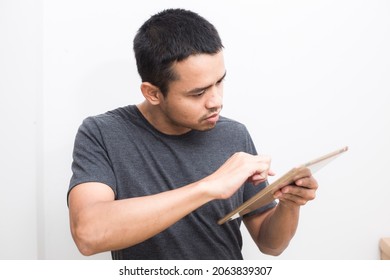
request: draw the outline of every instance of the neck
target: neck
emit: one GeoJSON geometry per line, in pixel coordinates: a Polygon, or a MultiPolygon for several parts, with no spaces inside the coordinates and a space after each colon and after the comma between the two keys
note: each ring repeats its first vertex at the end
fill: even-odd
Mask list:
{"type": "Polygon", "coordinates": [[[178,126],[174,124],[160,108],[158,105],[152,105],[145,100],[145,101],[137,105],[137,107],[146,120],[157,130],[165,134],[170,135],[179,135],[184,134],[190,131],[191,129],[183,127],[178,126]]]}

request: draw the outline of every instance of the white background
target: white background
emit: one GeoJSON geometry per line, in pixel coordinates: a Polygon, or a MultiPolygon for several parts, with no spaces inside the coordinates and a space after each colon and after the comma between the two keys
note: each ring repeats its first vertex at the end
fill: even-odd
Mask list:
{"type": "MultiPolygon", "coordinates": [[[[244,258],[249,259],[271,259],[364,260],[379,259],[378,239],[390,235],[390,184],[388,178],[390,163],[390,51],[390,2],[385,0],[291,1],[128,1],[56,0],[46,1],[0,0],[0,110],[1,114],[0,201],[0,259],[83,259],[70,237],[66,200],[74,136],[84,117],[143,100],[139,91],[140,82],[133,57],[132,41],[138,27],[153,14],[165,8],[180,7],[194,10],[209,20],[218,28],[224,44],[227,73],[223,114],[246,124],[260,153],[269,154],[273,159],[273,170],[280,175],[293,166],[348,144],[349,151],[316,174],[320,187],[316,199],[302,208],[299,229],[287,250],[279,257],[264,256],[258,251],[244,229],[244,258]]],[[[110,259],[107,252],[89,258],[110,259]]]]}

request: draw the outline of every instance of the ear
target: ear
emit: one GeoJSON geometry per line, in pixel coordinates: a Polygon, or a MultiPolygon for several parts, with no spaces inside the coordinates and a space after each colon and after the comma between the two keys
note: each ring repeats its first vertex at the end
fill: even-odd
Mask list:
{"type": "Polygon", "coordinates": [[[148,82],[143,82],[141,85],[141,90],[143,95],[148,102],[153,105],[158,105],[163,97],[163,96],[159,88],[148,82]]]}

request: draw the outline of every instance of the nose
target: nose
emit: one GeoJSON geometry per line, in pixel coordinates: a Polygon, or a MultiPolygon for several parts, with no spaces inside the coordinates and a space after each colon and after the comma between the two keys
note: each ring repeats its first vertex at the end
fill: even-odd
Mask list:
{"type": "Polygon", "coordinates": [[[218,108],[222,107],[223,93],[222,89],[216,85],[209,88],[208,95],[205,106],[206,106],[207,109],[220,109],[218,108]]]}

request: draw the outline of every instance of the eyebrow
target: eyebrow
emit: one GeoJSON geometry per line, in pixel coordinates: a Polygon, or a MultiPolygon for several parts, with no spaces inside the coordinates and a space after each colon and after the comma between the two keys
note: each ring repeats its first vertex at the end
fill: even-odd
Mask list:
{"type": "MultiPolygon", "coordinates": [[[[189,94],[193,94],[206,90],[214,85],[212,84],[205,87],[197,88],[195,88],[187,92],[189,94]]],[[[226,70],[223,75],[217,82],[218,83],[222,81],[226,76],[226,72],[227,74],[226,70]]]]}

